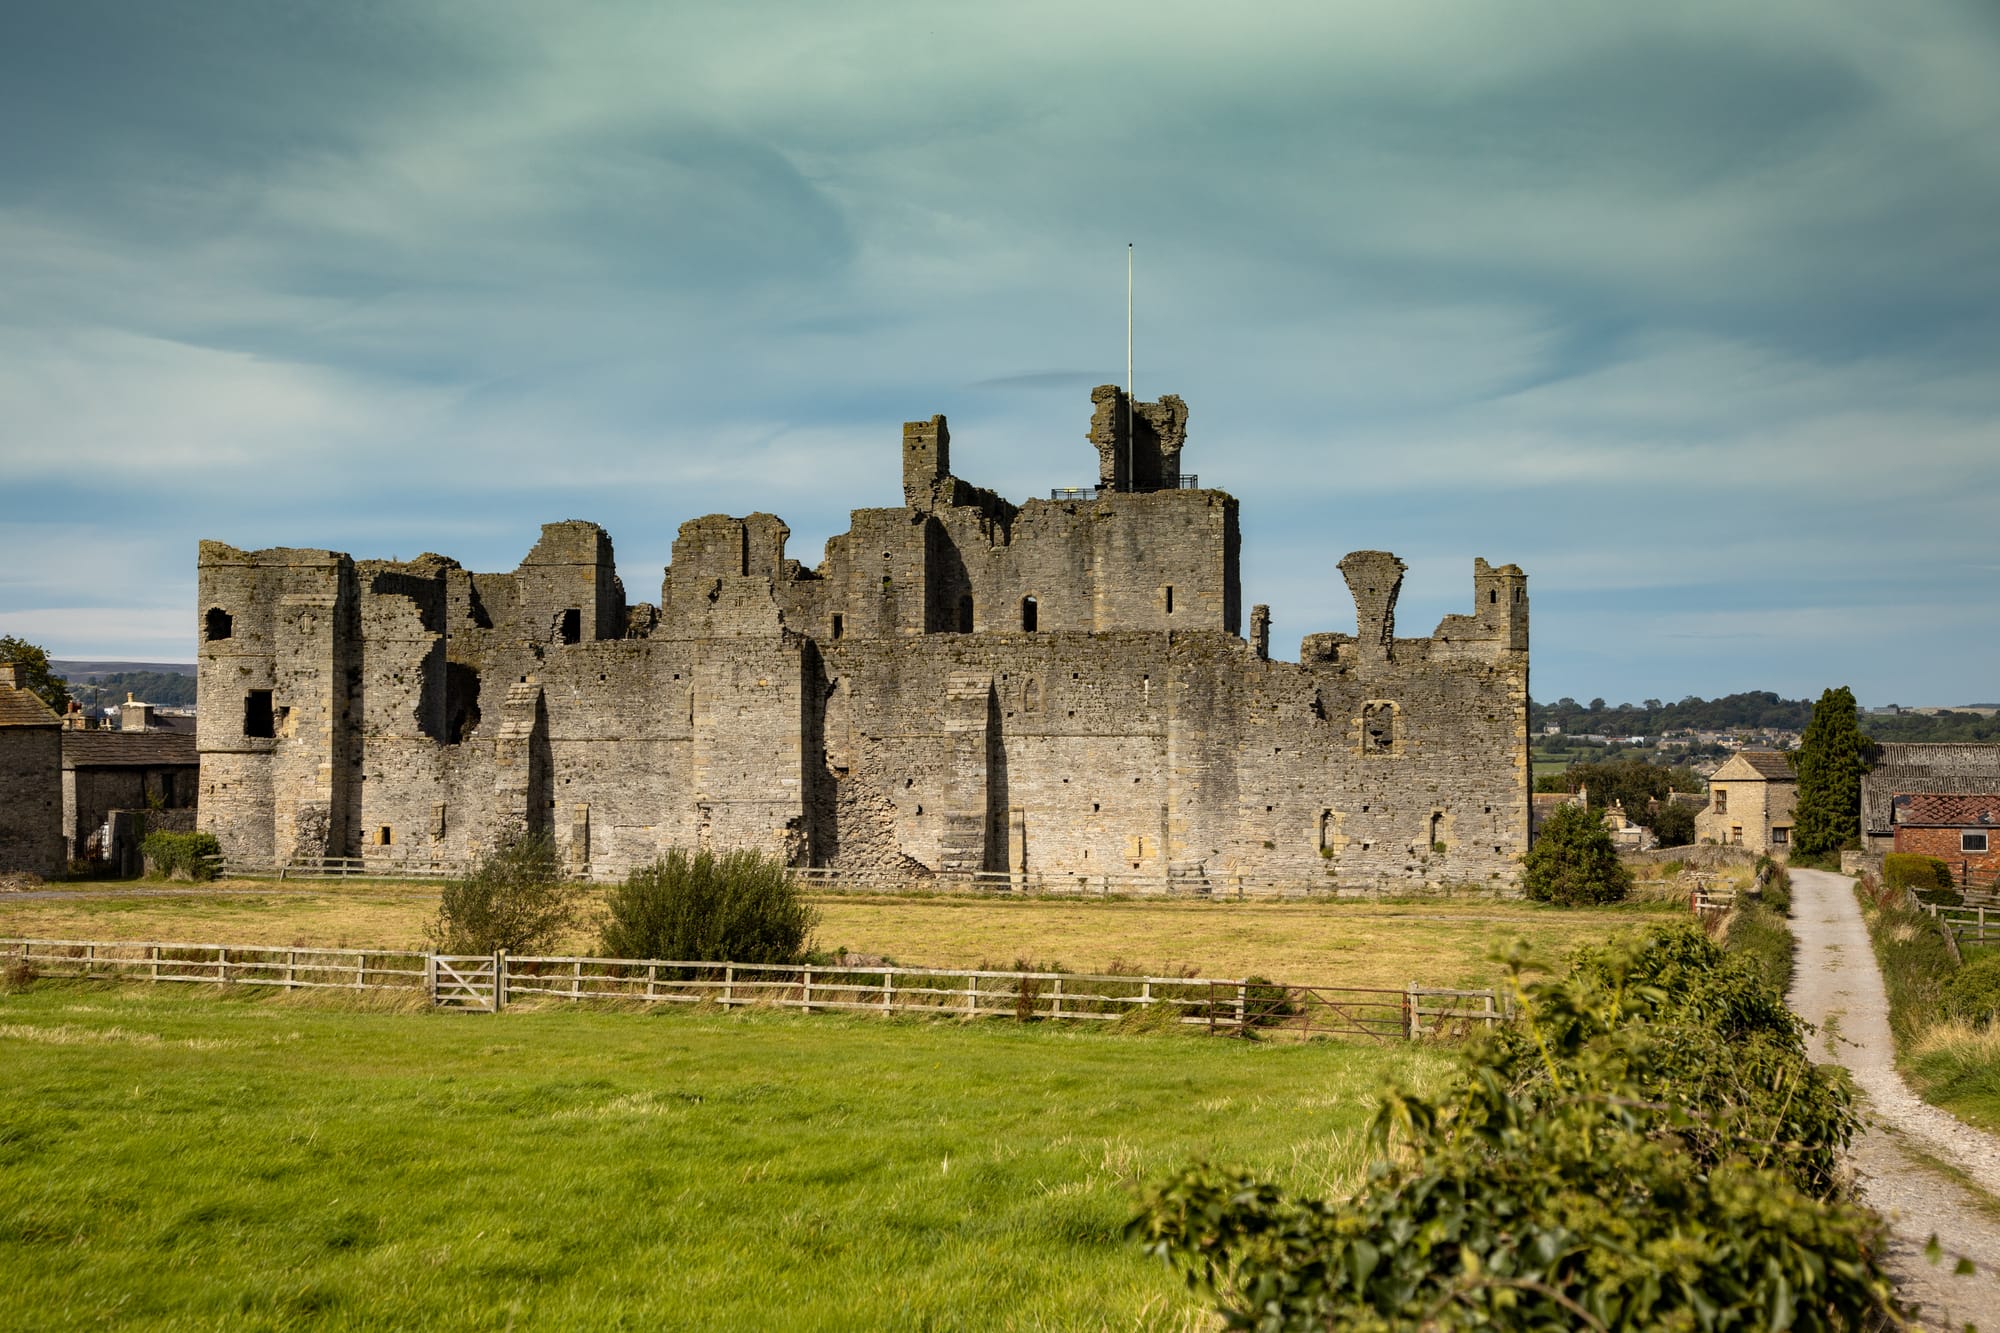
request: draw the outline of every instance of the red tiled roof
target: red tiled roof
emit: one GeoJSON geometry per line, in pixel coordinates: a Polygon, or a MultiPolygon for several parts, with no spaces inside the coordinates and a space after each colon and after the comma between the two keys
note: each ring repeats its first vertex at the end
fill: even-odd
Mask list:
{"type": "Polygon", "coordinates": [[[2000,825],[2000,792],[1983,793],[1929,793],[1898,797],[1896,801],[1896,824],[1952,827],[1976,827],[2000,825]]]}

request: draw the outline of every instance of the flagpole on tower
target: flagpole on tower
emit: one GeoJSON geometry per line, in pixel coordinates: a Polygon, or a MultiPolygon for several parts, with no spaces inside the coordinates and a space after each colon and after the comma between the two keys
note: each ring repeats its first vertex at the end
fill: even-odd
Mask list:
{"type": "Polygon", "coordinates": [[[1134,385],[1133,380],[1133,243],[1128,241],[1127,357],[1126,396],[1127,400],[1126,465],[1126,489],[1132,489],[1134,385]]]}

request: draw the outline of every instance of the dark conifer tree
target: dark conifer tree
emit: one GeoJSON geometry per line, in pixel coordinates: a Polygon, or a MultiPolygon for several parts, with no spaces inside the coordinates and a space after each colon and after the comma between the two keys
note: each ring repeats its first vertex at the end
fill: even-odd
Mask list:
{"type": "Polygon", "coordinates": [[[1798,778],[1793,847],[1798,855],[1819,856],[1835,852],[1859,840],[1860,783],[1867,766],[1868,739],[1859,731],[1856,701],[1849,687],[1826,689],[1815,706],[1798,750],[1790,756],[1798,778]]]}

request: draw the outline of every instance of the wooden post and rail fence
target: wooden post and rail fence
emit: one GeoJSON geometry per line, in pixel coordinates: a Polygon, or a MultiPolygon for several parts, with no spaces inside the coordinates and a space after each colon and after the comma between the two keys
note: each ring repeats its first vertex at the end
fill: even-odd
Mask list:
{"type": "Polygon", "coordinates": [[[507,954],[453,955],[408,951],[0,938],[0,965],[31,976],[308,990],[401,993],[442,1009],[495,1012],[517,1003],[603,1002],[640,1006],[671,1004],[957,1018],[1004,1018],[1085,1022],[1150,1021],[1232,1035],[1351,1036],[1404,1040],[1450,1036],[1506,1021],[1510,1012],[1505,996],[1492,990],[1432,988],[1413,983],[1401,989],[1293,985],[1252,978],[1235,979],[814,964],[785,965],[507,954]]]}

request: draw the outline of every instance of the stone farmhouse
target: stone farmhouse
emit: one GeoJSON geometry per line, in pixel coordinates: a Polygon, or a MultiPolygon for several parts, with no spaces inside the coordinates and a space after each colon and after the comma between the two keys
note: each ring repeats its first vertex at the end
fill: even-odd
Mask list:
{"type": "Polygon", "coordinates": [[[1783,855],[1789,852],[1797,795],[1797,778],[1785,754],[1771,750],[1745,749],[1730,757],[1710,776],[1708,805],[1696,814],[1696,841],[1743,847],[1759,853],[1783,855]]]}
{"type": "Polygon", "coordinates": [[[0,873],[24,872],[44,877],[59,876],[65,868],[61,823],[60,769],[62,750],[62,720],[26,684],[24,671],[13,661],[0,661],[0,873]]]}
{"type": "Polygon", "coordinates": [[[1397,638],[1394,613],[1405,565],[1386,551],[1354,551],[1335,565],[1357,604],[1356,632],[1308,634],[1296,663],[1271,660],[1267,609],[1242,607],[1237,500],[1181,471],[1187,408],[1176,396],[1136,403],[1110,385],[1092,393],[1099,485],[1017,504],[954,476],[944,417],[903,426],[901,504],[857,511],[814,569],[786,556],[787,526],[770,514],[702,517],[682,525],[655,602],[628,603],[607,533],[587,521],[553,522],[513,572],[477,573],[439,555],[392,563],[323,550],[199,548],[201,823],[234,859],[268,863],[333,856],[435,863],[470,858],[510,824],[549,830],[579,873],[613,877],[673,846],[770,848],[794,863],[860,874],[1062,876],[1227,885],[1235,878],[1379,887],[1448,882],[1512,886],[1529,836],[1528,597],[1521,570],[1474,561],[1470,613],[1447,615],[1429,638],[1397,638]]]}

